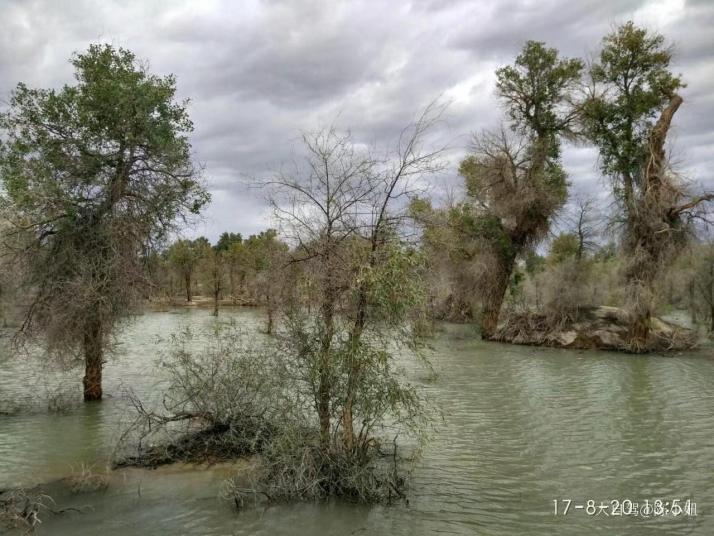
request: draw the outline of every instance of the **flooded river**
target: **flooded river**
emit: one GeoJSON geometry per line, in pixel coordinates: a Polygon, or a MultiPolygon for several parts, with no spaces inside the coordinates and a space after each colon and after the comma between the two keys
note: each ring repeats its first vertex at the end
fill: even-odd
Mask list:
{"type": "MultiPolygon", "coordinates": [[[[469,327],[446,325],[434,343],[435,379],[417,370],[411,377],[427,391],[434,405],[443,413],[415,473],[409,504],[392,507],[364,507],[337,503],[260,507],[236,512],[231,504],[219,498],[221,486],[231,469],[221,465],[201,470],[181,466],[151,471],[116,471],[105,491],[71,495],[58,485],[47,489],[63,507],[72,506],[82,510],[57,516],[46,513],[38,533],[56,536],[103,535],[340,535],[359,534],[398,535],[445,534],[508,535],[714,535],[714,357],[711,349],[672,356],[638,356],[519,347],[481,342],[469,327]],[[696,515],[613,515],[610,509],[589,515],[586,501],[626,500],[638,503],[678,500],[696,502],[696,515]],[[562,515],[566,500],[572,501],[568,514],[562,515]],[[554,500],[558,500],[559,515],[554,515],[554,500]]],[[[120,337],[116,355],[105,368],[105,401],[97,404],[77,404],[67,412],[50,412],[47,407],[64,403],[67,392],[81,396],[80,373],[52,371],[50,366],[27,358],[21,361],[0,358],[0,413],[0,489],[54,481],[88,467],[104,467],[130,414],[124,394],[128,386],[145,398],[160,395],[162,384],[154,366],[162,346],[160,340],[185,325],[208,328],[214,320],[206,310],[179,310],[141,315],[120,337]]],[[[257,330],[263,320],[255,310],[223,311],[223,321],[231,316],[248,330],[257,330]]]]}

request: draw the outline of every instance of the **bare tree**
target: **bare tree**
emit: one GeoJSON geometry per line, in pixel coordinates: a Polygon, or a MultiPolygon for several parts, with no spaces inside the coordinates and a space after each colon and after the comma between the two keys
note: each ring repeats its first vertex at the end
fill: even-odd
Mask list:
{"type": "Polygon", "coordinates": [[[599,234],[599,218],[595,201],[594,199],[585,197],[576,197],[571,210],[566,218],[566,222],[567,229],[575,235],[577,240],[576,260],[581,261],[585,254],[592,251],[597,247],[598,243],[596,239],[599,234]]]}
{"type": "MultiPolygon", "coordinates": [[[[415,191],[418,179],[442,169],[440,157],[445,148],[430,150],[424,148],[424,136],[439,118],[442,108],[434,105],[428,107],[415,123],[402,132],[393,156],[382,159],[375,158],[374,152],[354,144],[349,134],[340,134],[333,128],[303,136],[309,156],[303,169],[297,167],[292,174],[281,174],[271,183],[275,192],[273,205],[282,230],[295,246],[291,263],[306,263],[313,295],[318,302],[319,314],[313,319],[310,331],[316,338],[316,346],[302,353],[313,395],[323,444],[327,446],[338,429],[342,428],[342,445],[348,452],[357,447],[353,420],[354,406],[367,407],[360,398],[370,395],[363,390],[376,354],[365,346],[364,334],[367,329],[373,332],[389,316],[384,307],[400,308],[400,300],[411,298],[406,291],[403,296],[380,296],[382,303],[375,303],[378,284],[389,262],[397,263],[401,251],[398,231],[405,214],[406,202],[415,191]]],[[[374,415],[361,415],[369,425],[358,434],[361,449],[365,447],[374,415]]],[[[397,275],[404,276],[408,271],[404,270],[397,275]]],[[[378,406],[384,409],[383,399],[378,406]]],[[[293,308],[293,326],[296,312],[293,308]]]]}

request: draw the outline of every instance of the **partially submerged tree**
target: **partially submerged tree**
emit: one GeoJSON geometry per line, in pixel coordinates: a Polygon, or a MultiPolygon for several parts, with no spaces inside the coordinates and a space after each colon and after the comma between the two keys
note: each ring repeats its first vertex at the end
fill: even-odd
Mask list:
{"type": "Polygon", "coordinates": [[[169,262],[176,272],[179,277],[184,283],[184,289],[187,302],[191,302],[193,297],[192,286],[195,280],[195,274],[202,260],[210,247],[209,241],[205,237],[200,237],[194,240],[182,239],[177,241],[170,246],[167,253],[169,262]]]}
{"type": "Polygon", "coordinates": [[[85,363],[84,400],[99,400],[102,396],[102,367],[109,338],[120,320],[130,313],[145,281],[142,253],[147,245],[162,240],[178,218],[197,213],[208,199],[191,158],[188,135],[193,128],[184,103],[175,101],[175,78],[154,76],[129,51],[106,45],[91,45],[87,52],[72,58],[77,84],[57,90],[31,89],[20,83],[12,94],[9,110],[0,116],[0,124],[5,140],[0,151],[0,172],[5,184],[3,201],[8,207],[12,231],[21,237],[22,248],[16,248],[16,257],[23,268],[24,288],[29,300],[22,332],[43,334],[49,351],[59,355],[81,358],[85,363]]]}
{"type": "Polygon", "coordinates": [[[165,406],[169,414],[157,413],[137,403],[140,436],[179,421],[205,425],[185,430],[173,444],[140,448],[139,456],[129,463],[162,463],[168,459],[192,459],[207,452],[218,457],[257,452],[261,455],[255,485],[250,491],[236,485],[227,491],[239,502],[246,491],[263,493],[271,499],[319,499],[335,496],[366,502],[402,498],[405,482],[394,434],[412,431],[418,440],[425,415],[417,392],[404,378],[396,359],[410,350],[421,355],[418,335],[412,328],[412,321],[419,315],[424,295],[422,255],[404,239],[402,224],[415,181],[441,168],[440,150],[424,150],[423,137],[440,112],[431,107],[411,127],[402,132],[395,154],[379,160],[361,144],[331,129],[304,136],[308,156],[304,165],[277,176],[270,184],[274,191],[273,205],[283,233],[293,246],[289,251],[272,230],[242,242],[255,272],[273,276],[284,298],[279,301],[281,315],[274,337],[259,339],[260,349],[245,348],[238,331],[212,333],[208,349],[200,351],[183,336],[171,360],[171,398],[165,406]]]}
{"type": "MultiPolygon", "coordinates": [[[[243,262],[242,254],[243,248],[243,239],[241,233],[225,232],[220,235],[215,247],[222,253],[225,265],[225,269],[228,279],[228,288],[233,305],[237,303],[237,293],[238,289],[237,285],[238,274],[240,270],[240,266],[243,262]]],[[[241,273],[245,274],[245,270],[241,273]]]]}
{"type": "Polygon", "coordinates": [[[221,294],[224,289],[224,285],[226,266],[226,258],[225,251],[220,249],[216,245],[205,248],[201,261],[203,265],[203,275],[207,288],[213,299],[213,305],[212,316],[218,316],[219,312],[219,306],[221,294]]]}
{"type": "Polygon", "coordinates": [[[665,45],[663,36],[635,26],[629,21],[604,38],[598,62],[592,66],[591,73],[594,91],[583,107],[587,135],[599,149],[602,173],[611,179],[614,194],[622,209],[623,245],[628,261],[624,271],[627,286],[628,306],[632,319],[629,347],[633,351],[647,351],[650,320],[656,301],[655,286],[663,271],[687,241],[690,222],[703,203],[714,199],[713,195],[692,196],[671,167],[665,151],[665,144],[673,118],[683,101],[678,92],[684,85],[679,76],[673,75],[669,69],[672,53],[665,45]]]}
{"type": "Polygon", "coordinates": [[[244,259],[249,262],[248,269],[253,274],[256,292],[259,296],[259,301],[265,305],[267,319],[265,331],[269,334],[273,333],[276,316],[283,300],[283,295],[287,288],[287,280],[288,246],[277,238],[277,230],[269,229],[256,235],[252,235],[245,243],[245,252],[244,259]]]}
{"type": "Polygon", "coordinates": [[[409,197],[415,179],[441,169],[440,149],[432,151],[423,149],[423,137],[437,117],[432,106],[400,138],[394,157],[382,161],[352,142],[350,137],[329,129],[304,138],[309,155],[306,167],[279,176],[272,182],[276,192],[274,207],[283,230],[295,246],[291,263],[305,266],[302,272],[308,282],[301,287],[310,293],[306,301],[297,296],[287,302],[286,317],[287,345],[310,395],[318,428],[322,471],[344,471],[336,464],[341,460],[354,464],[368,464],[379,442],[373,431],[389,416],[412,422],[418,405],[412,390],[401,382],[394,372],[393,345],[398,342],[413,346],[415,340],[409,326],[410,315],[421,303],[420,256],[400,238],[399,229],[403,216],[398,213],[397,200],[409,197]],[[316,312],[308,305],[312,297],[318,302],[316,312]]]}
{"type": "Polygon", "coordinates": [[[539,42],[529,41],[513,65],[497,70],[497,88],[511,121],[512,134],[503,129],[494,133],[485,133],[476,137],[472,154],[461,163],[459,170],[466,182],[468,199],[461,207],[456,220],[465,233],[481,241],[486,259],[480,283],[483,306],[481,324],[483,338],[491,338],[495,332],[504,298],[518,257],[524,254],[547,234],[553,216],[565,201],[567,193],[566,175],[560,163],[560,138],[570,133],[577,109],[572,105],[573,91],[580,78],[583,63],[577,59],[559,59],[557,51],[539,42]]]}

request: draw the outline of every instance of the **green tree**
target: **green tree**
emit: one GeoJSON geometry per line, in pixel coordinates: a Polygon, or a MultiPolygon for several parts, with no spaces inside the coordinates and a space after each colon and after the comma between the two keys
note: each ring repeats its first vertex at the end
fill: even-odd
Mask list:
{"type": "Polygon", "coordinates": [[[249,261],[249,270],[253,275],[255,288],[260,300],[265,304],[267,317],[266,331],[270,334],[273,332],[276,312],[281,301],[283,274],[285,265],[287,261],[288,245],[277,239],[277,230],[269,229],[256,235],[252,235],[245,243],[245,251],[244,260],[249,261]]]}
{"type": "Polygon", "coordinates": [[[0,116],[0,126],[4,140],[0,153],[0,173],[4,182],[4,201],[11,215],[9,223],[27,244],[19,253],[27,267],[23,283],[30,300],[22,331],[43,333],[49,352],[83,359],[85,365],[84,400],[102,398],[102,366],[108,341],[119,320],[125,317],[141,294],[145,281],[142,251],[165,238],[176,220],[198,212],[210,198],[199,182],[199,174],[192,162],[188,136],[193,128],[184,103],[175,101],[176,86],[174,76],[156,77],[129,51],[106,45],[91,45],[86,53],[73,56],[76,83],[57,90],[32,89],[20,83],[12,94],[8,110],[0,116]]]}
{"type": "Polygon", "coordinates": [[[622,207],[623,245],[627,259],[624,271],[626,282],[627,305],[632,318],[629,346],[631,351],[645,351],[650,348],[649,333],[651,315],[657,301],[656,282],[686,243],[690,229],[689,220],[702,203],[714,199],[714,195],[690,196],[685,186],[671,168],[665,152],[665,144],[673,118],[684,99],[676,92],[684,87],[680,77],[670,73],[671,50],[665,46],[664,37],[628,22],[604,38],[599,60],[591,69],[593,92],[582,107],[586,133],[599,150],[602,173],[611,179],[614,194],[622,207]]]}
{"type": "Polygon", "coordinates": [[[187,302],[192,302],[192,284],[195,279],[195,274],[208,249],[210,249],[210,242],[204,237],[199,237],[198,239],[192,240],[185,239],[179,240],[172,244],[168,250],[168,256],[169,262],[184,283],[184,288],[187,302]]]}
{"type": "Polygon", "coordinates": [[[218,317],[220,297],[224,289],[224,284],[226,268],[226,259],[227,257],[225,249],[219,249],[218,244],[213,246],[203,247],[200,252],[200,262],[203,266],[202,274],[207,287],[213,298],[213,308],[212,315],[218,317]]]}
{"type": "Polygon", "coordinates": [[[230,250],[231,246],[236,243],[240,244],[243,241],[241,233],[223,232],[220,236],[218,241],[215,246],[218,250],[222,251],[226,251],[230,250]]]}
{"type": "Polygon", "coordinates": [[[558,137],[564,133],[570,132],[579,111],[573,100],[574,89],[580,81],[583,63],[579,58],[560,59],[556,48],[547,48],[543,42],[527,41],[513,65],[501,68],[496,71],[498,95],[505,104],[513,128],[540,145],[532,149],[542,151],[552,159],[559,157],[560,143],[558,137]]]}
{"type": "Polygon", "coordinates": [[[583,115],[589,138],[598,148],[600,155],[600,164],[603,174],[612,180],[614,193],[628,212],[635,210],[635,195],[645,186],[642,180],[643,165],[649,155],[648,140],[655,122],[662,111],[684,85],[680,77],[672,74],[668,68],[673,54],[665,44],[664,36],[637,27],[631,22],[626,22],[604,38],[598,61],[592,65],[590,73],[595,88],[599,87],[585,103],[583,115]]]}
{"type": "MultiPolygon", "coordinates": [[[[227,273],[229,282],[228,283],[233,304],[236,304],[236,278],[240,270],[239,265],[242,259],[242,247],[243,239],[241,233],[223,232],[220,236],[215,248],[220,253],[223,270],[227,273]]],[[[216,307],[216,315],[217,313],[217,305],[216,307]]]]}
{"type": "Polygon", "coordinates": [[[548,261],[553,264],[558,264],[570,258],[577,258],[579,251],[579,243],[578,236],[574,233],[566,232],[568,233],[561,233],[555,237],[551,243],[548,255],[548,261]]]}
{"type": "Polygon", "coordinates": [[[498,96],[505,103],[514,135],[509,135],[503,128],[500,132],[484,134],[476,138],[473,153],[460,163],[459,171],[466,181],[467,201],[453,213],[452,221],[464,235],[481,241],[485,261],[480,280],[483,305],[481,324],[483,337],[490,338],[495,334],[501,308],[518,257],[526,253],[547,234],[553,216],[565,201],[567,194],[566,175],[559,161],[561,136],[570,134],[577,111],[572,104],[574,90],[581,76],[582,62],[577,59],[559,59],[557,51],[539,42],[528,41],[513,65],[496,70],[498,96]]]}
{"type": "Polygon", "coordinates": [[[245,292],[245,284],[248,273],[248,263],[246,245],[246,241],[233,241],[229,246],[226,252],[226,258],[229,283],[231,297],[233,304],[237,303],[239,292],[242,297],[245,292]]]}

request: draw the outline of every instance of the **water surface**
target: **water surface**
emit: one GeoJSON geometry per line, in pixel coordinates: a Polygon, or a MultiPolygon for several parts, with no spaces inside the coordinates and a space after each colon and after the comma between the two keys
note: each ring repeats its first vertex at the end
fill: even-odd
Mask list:
{"type": "MultiPolygon", "coordinates": [[[[714,360],[709,349],[669,356],[641,356],[531,348],[480,342],[469,327],[446,325],[434,344],[433,362],[438,375],[435,380],[416,367],[410,374],[443,414],[414,475],[409,506],[368,507],[331,503],[251,508],[238,513],[218,495],[228,471],[221,467],[193,471],[179,467],[150,472],[130,471],[115,474],[107,491],[71,496],[56,488],[58,503],[82,507],[84,514],[47,515],[38,534],[65,535],[104,535],[380,534],[587,535],[593,534],[662,535],[714,535],[714,360]],[[638,502],[657,499],[689,499],[697,504],[697,517],[588,516],[582,509],[561,517],[553,515],[553,499],[571,499],[574,505],[592,500],[628,499],[638,502]]],[[[105,402],[81,405],[65,414],[47,413],[48,399],[68,389],[82,395],[79,372],[56,372],[30,358],[0,361],[0,411],[22,408],[12,415],[0,415],[0,488],[46,482],[69,475],[83,464],[101,467],[111,453],[123,423],[129,418],[125,389],[130,386],[142,397],[160,396],[163,383],[154,366],[162,345],[156,341],[187,324],[206,329],[215,321],[204,309],[143,314],[121,335],[117,356],[105,367],[105,402]]],[[[263,320],[253,309],[225,311],[223,319],[233,317],[248,331],[257,331],[263,320]]]]}

